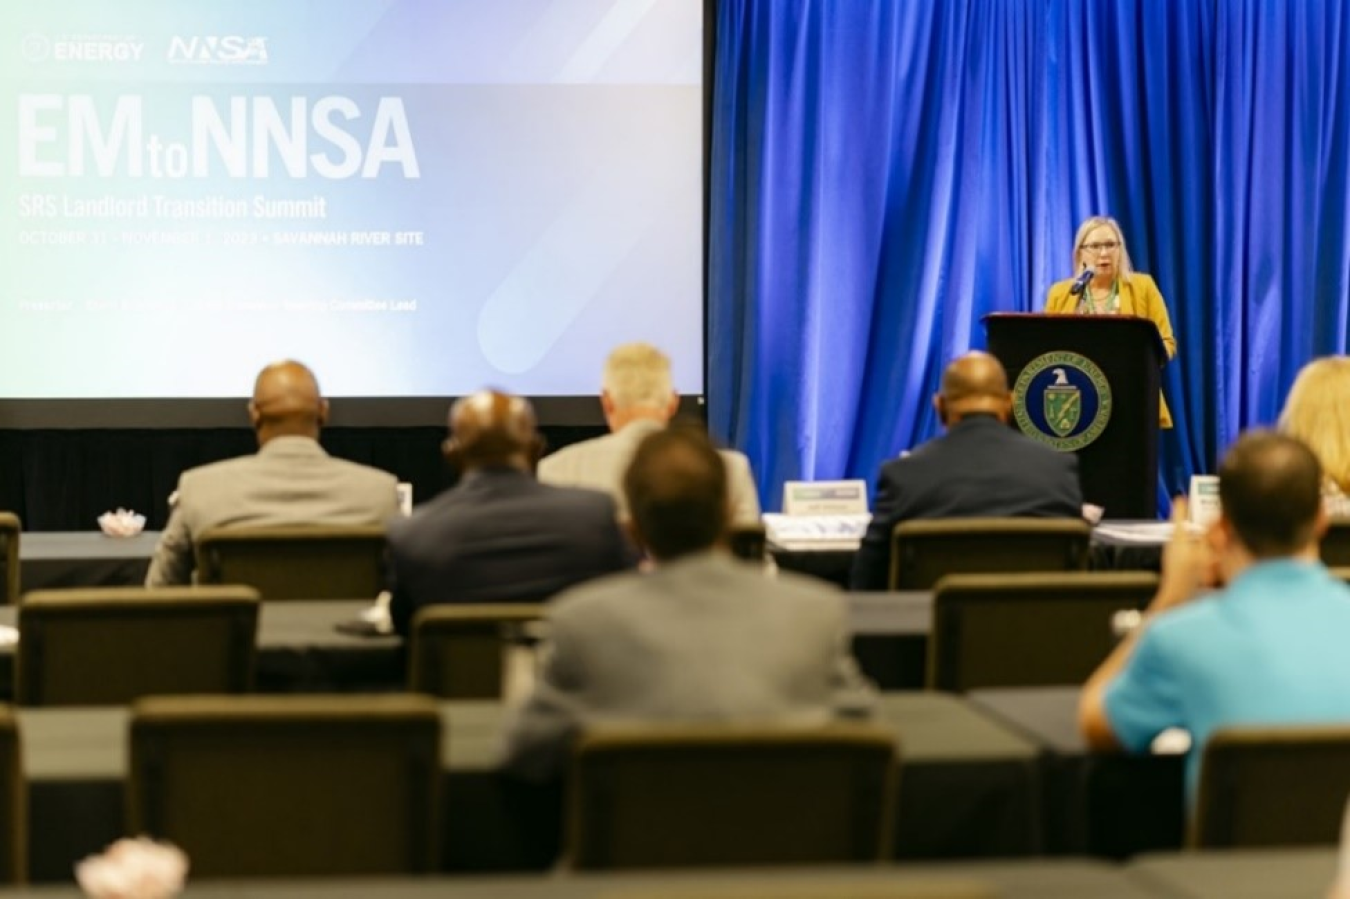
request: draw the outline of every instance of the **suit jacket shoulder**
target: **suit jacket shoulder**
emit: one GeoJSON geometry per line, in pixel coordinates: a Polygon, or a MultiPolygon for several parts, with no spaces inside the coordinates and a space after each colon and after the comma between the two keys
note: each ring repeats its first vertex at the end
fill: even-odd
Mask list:
{"type": "Polygon", "coordinates": [[[1078,300],[1070,294],[1070,289],[1076,279],[1070,278],[1053,283],[1048,291],[1044,312],[1054,314],[1070,314],[1075,312],[1078,300]]]}
{"type": "Polygon", "coordinates": [[[468,475],[458,486],[417,509],[412,517],[391,527],[388,539],[394,589],[391,613],[396,629],[405,633],[417,608],[440,603],[540,601],[571,585],[632,566],[637,559],[618,526],[613,503],[606,494],[590,490],[539,484],[528,473],[496,471],[468,475]]]}
{"type": "Polygon", "coordinates": [[[387,472],[328,456],[314,440],[289,436],[270,443],[254,455],[224,460],[186,471],[180,477],[169,518],[151,562],[146,583],[151,586],[187,583],[191,578],[195,540],[212,527],[303,524],[382,525],[398,513],[396,478],[387,472]]]}
{"type": "MultiPolygon", "coordinates": [[[[622,487],[623,477],[638,445],[644,437],[660,428],[659,424],[642,421],[633,423],[618,431],[564,447],[539,461],[538,478],[543,483],[592,489],[609,493],[621,518],[628,514],[622,487]]],[[[756,485],[748,458],[736,450],[719,450],[727,470],[729,500],[732,510],[732,521],[737,524],[750,525],[759,523],[761,508],[756,485]]]]}
{"type": "Polygon", "coordinates": [[[851,579],[854,589],[886,589],[888,578],[892,529],[897,523],[915,519],[970,517],[1080,517],[1082,500],[1076,456],[1050,449],[990,417],[963,420],[945,434],[906,456],[884,463],[878,476],[873,517],[857,554],[851,579]]]}
{"type": "Polygon", "coordinates": [[[608,719],[729,721],[740,720],[820,721],[836,713],[866,714],[875,696],[849,656],[846,608],[841,594],[806,578],[767,579],[757,568],[710,552],[657,567],[654,573],[622,575],[581,586],[558,597],[551,606],[549,647],[535,693],[508,729],[508,764],[519,773],[546,775],[559,771],[572,733],[587,722],[608,719]]]}

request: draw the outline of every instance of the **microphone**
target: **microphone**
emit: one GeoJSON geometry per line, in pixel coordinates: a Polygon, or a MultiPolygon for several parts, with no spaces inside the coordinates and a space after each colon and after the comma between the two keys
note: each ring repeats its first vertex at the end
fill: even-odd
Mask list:
{"type": "Polygon", "coordinates": [[[1088,284],[1095,275],[1095,271],[1089,267],[1084,270],[1071,286],[1069,291],[1070,295],[1075,296],[1082,294],[1088,284]]]}

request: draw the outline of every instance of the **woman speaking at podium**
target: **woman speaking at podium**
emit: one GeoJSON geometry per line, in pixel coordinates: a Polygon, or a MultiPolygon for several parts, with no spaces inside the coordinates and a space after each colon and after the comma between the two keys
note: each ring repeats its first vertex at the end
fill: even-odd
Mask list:
{"type": "MultiPolygon", "coordinates": [[[[1096,315],[1131,315],[1149,318],[1156,326],[1169,360],[1175,355],[1176,345],[1166,304],[1154,280],[1148,275],[1134,272],[1121,230],[1113,218],[1098,216],[1085,220],[1078,229],[1073,250],[1073,267],[1077,276],[1053,284],[1048,290],[1046,313],[1096,315]]],[[[1160,425],[1164,428],[1172,428],[1171,416],[1164,400],[1160,397],[1160,425]]]]}

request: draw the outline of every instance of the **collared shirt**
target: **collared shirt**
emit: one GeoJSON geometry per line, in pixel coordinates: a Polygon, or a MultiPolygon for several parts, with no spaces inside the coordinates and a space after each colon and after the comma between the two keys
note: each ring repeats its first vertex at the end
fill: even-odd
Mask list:
{"type": "Polygon", "coordinates": [[[1155,736],[1167,728],[1182,727],[1191,732],[1193,749],[1187,763],[1187,784],[1192,795],[1196,789],[1203,746],[1215,729],[1235,725],[1262,725],[1350,721],[1350,654],[1345,651],[1346,634],[1350,634],[1350,589],[1319,563],[1284,558],[1260,562],[1243,571],[1227,588],[1159,616],[1146,628],[1123,670],[1105,690],[1105,711],[1116,736],[1129,751],[1146,752],[1155,736]]]}
{"type": "MultiPolygon", "coordinates": [[[[565,447],[539,461],[537,476],[540,482],[561,486],[581,487],[608,493],[614,499],[620,518],[627,518],[628,512],[621,482],[639,444],[649,435],[664,428],[663,423],[649,419],[637,419],[615,432],[565,447]]],[[[761,510],[757,490],[748,460],[742,453],[731,450],[718,450],[726,466],[731,520],[733,525],[753,525],[759,523],[761,510]]]]}

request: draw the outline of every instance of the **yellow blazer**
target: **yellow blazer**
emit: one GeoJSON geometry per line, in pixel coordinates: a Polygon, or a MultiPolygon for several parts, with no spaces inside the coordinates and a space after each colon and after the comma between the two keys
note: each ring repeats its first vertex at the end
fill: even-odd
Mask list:
{"type": "MultiPolygon", "coordinates": [[[[1122,276],[1119,281],[1120,314],[1144,317],[1152,321],[1157,328],[1169,360],[1175,356],[1176,344],[1167,307],[1155,281],[1148,275],[1140,273],[1122,276]]],[[[1069,291],[1075,279],[1065,279],[1054,284],[1049,288],[1045,310],[1048,314],[1075,314],[1079,298],[1070,295],[1069,291]]],[[[1165,399],[1160,394],[1160,427],[1171,428],[1173,424],[1165,399]]]]}

